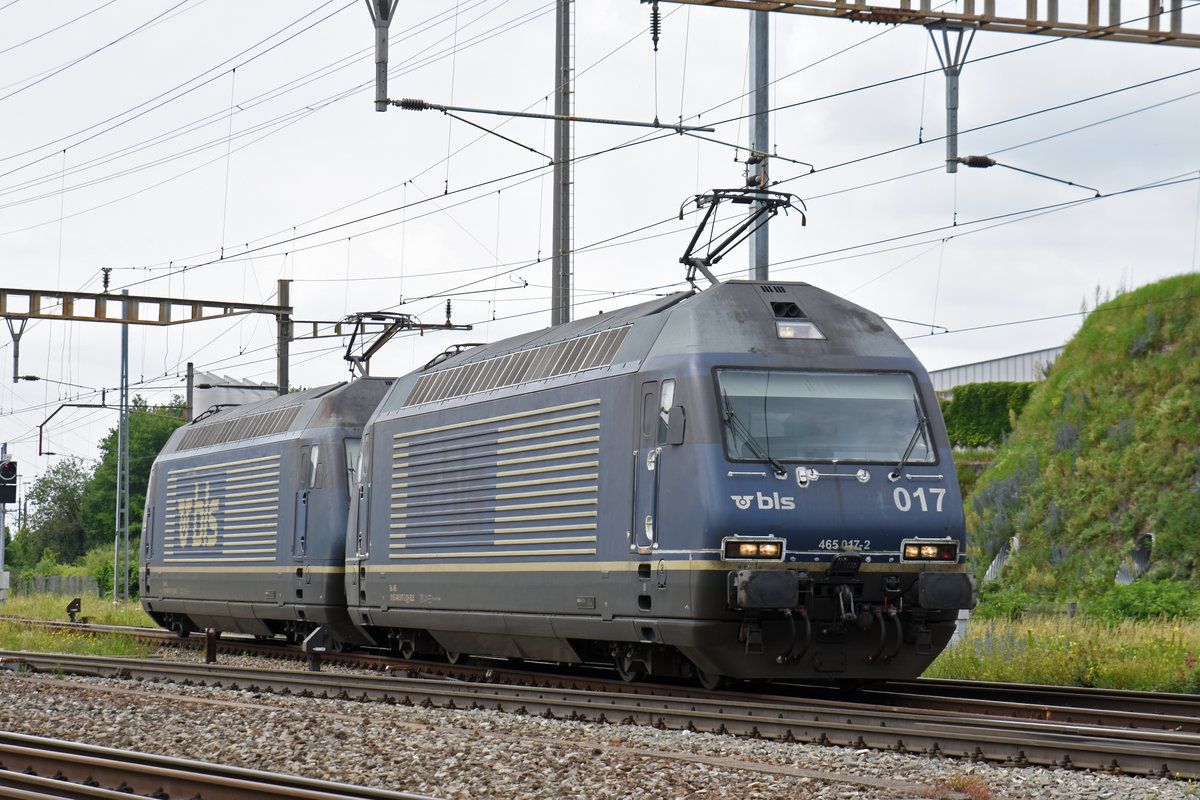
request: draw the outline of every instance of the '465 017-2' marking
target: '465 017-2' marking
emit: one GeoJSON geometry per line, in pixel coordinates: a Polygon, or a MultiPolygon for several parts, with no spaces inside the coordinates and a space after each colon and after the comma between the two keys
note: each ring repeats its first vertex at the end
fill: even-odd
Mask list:
{"type": "Polygon", "coordinates": [[[911,492],[904,487],[896,487],[893,492],[894,505],[902,512],[907,512],[913,509],[915,500],[922,512],[930,511],[930,501],[934,504],[933,512],[938,513],[942,512],[943,500],[947,489],[939,488],[931,488],[927,491],[931,497],[927,500],[925,487],[923,487],[911,492]]]}

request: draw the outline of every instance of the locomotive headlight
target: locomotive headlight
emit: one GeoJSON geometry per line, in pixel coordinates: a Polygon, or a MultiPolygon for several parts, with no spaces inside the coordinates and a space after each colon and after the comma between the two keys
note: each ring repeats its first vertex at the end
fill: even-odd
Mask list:
{"type": "Polygon", "coordinates": [[[783,339],[813,339],[822,340],[826,338],[817,326],[808,320],[792,320],[776,319],[777,337],[783,339]]]}
{"type": "Polygon", "coordinates": [[[784,542],[776,539],[750,539],[730,538],[723,541],[722,553],[725,560],[782,560],[784,548],[784,542]]]}
{"type": "Polygon", "coordinates": [[[958,543],[954,541],[941,541],[935,542],[910,540],[903,543],[902,548],[902,561],[929,561],[956,562],[958,555],[958,543]]]}

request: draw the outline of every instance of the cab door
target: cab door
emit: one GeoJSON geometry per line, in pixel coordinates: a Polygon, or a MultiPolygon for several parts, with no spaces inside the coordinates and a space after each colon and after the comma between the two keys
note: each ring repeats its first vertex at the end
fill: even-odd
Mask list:
{"type": "Polygon", "coordinates": [[[300,450],[299,487],[295,497],[295,507],[292,551],[294,560],[303,562],[308,555],[308,518],[311,493],[316,484],[317,466],[319,455],[319,445],[303,445],[300,450]]]}
{"type": "Polygon", "coordinates": [[[351,529],[354,540],[352,544],[353,556],[348,559],[348,571],[349,575],[348,600],[352,603],[365,604],[367,601],[366,588],[367,564],[370,556],[370,523],[371,467],[371,433],[365,433],[362,440],[360,459],[361,468],[357,483],[353,488],[352,507],[352,515],[353,525],[351,529]]]}
{"type": "Polygon", "coordinates": [[[634,454],[635,495],[631,540],[639,552],[647,552],[658,545],[658,503],[661,447],[657,444],[657,412],[659,405],[659,383],[655,381],[642,382],[639,394],[639,417],[634,454]]]}
{"type": "Polygon", "coordinates": [[[659,547],[661,523],[660,512],[661,479],[666,450],[669,414],[674,402],[675,380],[669,379],[661,382],[653,381],[643,382],[639,395],[639,421],[634,454],[635,464],[634,511],[632,523],[632,543],[641,551],[659,547]]]}

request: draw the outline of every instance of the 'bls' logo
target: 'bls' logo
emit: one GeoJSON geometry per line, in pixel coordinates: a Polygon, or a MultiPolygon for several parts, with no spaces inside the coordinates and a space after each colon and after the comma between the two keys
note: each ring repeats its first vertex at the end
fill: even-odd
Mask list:
{"type": "Polygon", "coordinates": [[[760,510],[795,510],[795,502],[793,497],[781,497],[777,491],[768,496],[759,491],[755,496],[730,496],[739,510],[748,510],[751,506],[752,502],[756,502],[757,506],[760,510]]]}
{"type": "Polygon", "coordinates": [[[182,546],[188,546],[189,540],[192,547],[210,547],[216,545],[218,532],[216,514],[219,509],[219,498],[209,498],[208,484],[205,484],[203,497],[199,484],[195,488],[193,498],[181,498],[178,502],[179,524],[179,541],[182,546]]]}

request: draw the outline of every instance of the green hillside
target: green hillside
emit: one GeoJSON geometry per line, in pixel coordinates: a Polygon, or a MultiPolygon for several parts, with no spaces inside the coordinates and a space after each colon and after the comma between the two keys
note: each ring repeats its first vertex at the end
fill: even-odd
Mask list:
{"type": "Polygon", "coordinates": [[[1011,536],[1019,537],[1019,547],[997,579],[988,585],[984,598],[1022,593],[1046,602],[1091,601],[1111,590],[1119,564],[1135,544],[1153,536],[1152,566],[1138,582],[1171,579],[1200,586],[1200,275],[1194,274],[1169,279],[1123,295],[1095,309],[1024,408],[1013,433],[966,502],[972,566],[981,580],[992,559],[1011,536]]]}

